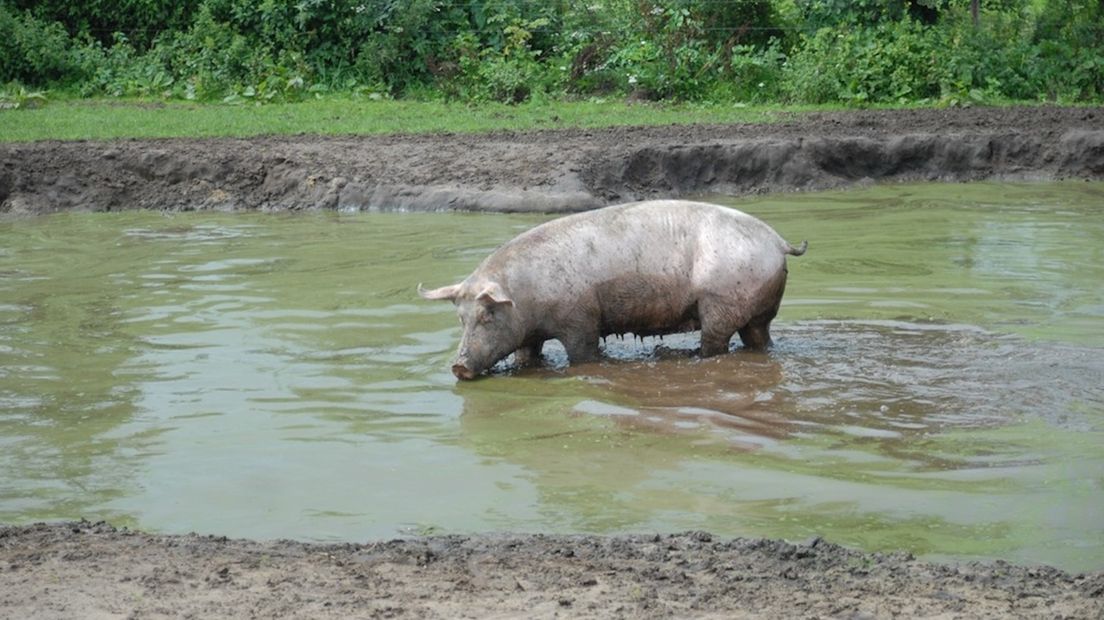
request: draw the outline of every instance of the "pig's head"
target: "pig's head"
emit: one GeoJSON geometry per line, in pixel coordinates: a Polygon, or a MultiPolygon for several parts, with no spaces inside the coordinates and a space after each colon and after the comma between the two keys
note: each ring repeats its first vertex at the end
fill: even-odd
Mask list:
{"type": "Polygon", "coordinates": [[[457,356],[452,367],[453,375],[462,380],[473,379],[521,346],[524,335],[521,318],[513,301],[501,285],[492,281],[464,282],[458,284],[425,291],[419,284],[418,291],[424,299],[439,299],[452,301],[455,305],[463,330],[457,356]]]}

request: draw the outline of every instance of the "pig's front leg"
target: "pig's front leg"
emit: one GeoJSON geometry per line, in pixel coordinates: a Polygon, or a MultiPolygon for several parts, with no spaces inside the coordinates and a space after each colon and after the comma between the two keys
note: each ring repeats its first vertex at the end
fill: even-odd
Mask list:
{"type": "Polygon", "coordinates": [[[559,338],[567,353],[571,365],[597,360],[600,356],[599,345],[599,334],[597,328],[591,329],[578,329],[570,331],[559,338]]]}
{"type": "Polygon", "coordinates": [[[545,340],[541,339],[532,342],[528,342],[514,352],[515,364],[520,367],[534,366],[540,363],[544,341],[545,340]]]}

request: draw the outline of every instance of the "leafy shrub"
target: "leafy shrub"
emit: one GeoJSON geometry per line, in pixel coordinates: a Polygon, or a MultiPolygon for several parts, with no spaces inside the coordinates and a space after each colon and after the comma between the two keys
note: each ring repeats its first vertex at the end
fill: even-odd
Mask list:
{"type": "Polygon", "coordinates": [[[702,24],[706,41],[712,44],[718,44],[728,47],[739,45],[762,47],[770,45],[773,40],[782,40],[785,36],[785,30],[776,3],[768,0],[731,0],[724,2],[713,0],[701,0],[691,3],[691,12],[696,13],[702,24]]]}
{"type": "Polygon", "coordinates": [[[457,47],[460,57],[461,74],[471,99],[487,99],[511,103],[520,103],[536,92],[543,93],[560,86],[563,80],[562,71],[557,72],[553,61],[541,62],[547,51],[533,47],[534,33],[549,25],[549,19],[544,17],[529,19],[501,16],[491,22],[502,24],[500,47],[485,47],[476,52],[477,41],[473,35],[457,37],[457,47]]]}
{"type": "MultiPolygon", "coordinates": [[[[586,23],[577,25],[579,30],[569,30],[566,39],[570,70],[568,89],[580,93],[617,91],[647,99],[701,99],[731,91],[729,61],[736,47],[760,49],[783,35],[782,20],[773,2],[766,0],[733,0],[726,2],[711,0],[639,0],[634,2],[613,2],[591,5],[586,9],[586,23]]],[[[568,20],[569,27],[577,24],[568,20]]]]}
{"type": "Polygon", "coordinates": [[[71,0],[4,0],[4,3],[17,9],[31,12],[34,17],[47,23],[59,23],[73,39],[96,41],[102,46],[110,46],[116,41],[115,34],[122,33],[130,43],[140,50],[148,49],[158,36],[167,31],[186,29],[200,3],[193,1],[165,0],[91,0],[75,2],[71,0]]]}
{"type": "Polygon", "coordinates": [[[1100,101],[1104,96],[1104,9],[1098,0],[982,0],[979,24],[975,24],[966,0],[593,0],[463,0],[131,0],[72,2],[64,0],[0,0],[0,82],[90,95],[168,97],[235,102],[293,100],[331,91],[514,102],[534,97],[601,94],[654,99],[873,103],[877,102],[1027,100],[1100,101]]]}
{"type": "Polygon", "coordinates": [[[232,19],[216,17],[216,10],[223,8],[214,3],[201,9],[191,28],[159,41],[152,53],[184,87],[184,97],[202,99],[220,98],[265,85],[270,87],[269,78],[277,76],[301,84],[305,82],[307,69],[300,56],[280,46],[287,33],[274,33],[272,29],[246,34],[241,30],[258,24],[268,14],[252,15],[242,23],[232,19]]]}
{"type": "Polygon", "coordinates": [[[105,50],[98,42],[91,42],[77,49],[76,54],[86,76],[79,84],[79,92],[84,95],[139,96],[154,96],[165,97],[174,95],[172,88],[175,80],[162,64],[150,55],[142,55],[137,53],[123,34],[117,32],[114,44],[105,50]]]}
{"type": "Polygon", "coordinates": [[[897,22],[888,22],[870,26],[841,27],[836,29],[822,28],[811,36],[803,36],[798,50],[789,59],[785,72],[786,92],[791,100],[810,103],[838,101],[856,103],[881,102],[900,102],[933,98],[940,96],[943,77],[940,71],[938,33],[907,18],[897,22]]]}
{"type": "Polygon", "coordinates": [[[744,102],[765,103],[779,100],[782,95],[784,73],[787,57],[781,50],[781,43],[777,39],[771,41],[764,49],[748,45],[734,46],[730,61],[729,76],[723,81],[726,98],[744,102]]]}
{"type": "Polygon", "coordinates": [[[47,97],[45,92],[41,91],[31,91],[22,86],[13,86],[8,88],[0,89],[0,109],[30,109],[40,107],[47,103],[47,97]]]}
{"type": "Polygon", "coordinates": [[[1044,5],[1031,43],[1038,49],[1038,65],[1036,70],[1039,80],[1038,88],[1050,98],[1058,98],[1074,100],[1104,98],[1104,4],[1093,0],[1049,0],[1044,5]]]}
{"type": "Polygon", "coordinates": [[[0,81],[6,82],[13,81],[35,84],[44,84],[81,79],[80,66],[74,53],[72,42],[61,24],[43,21],[26,12],[15,10],[0,4],[0,81]]]}
{"type": "Polygon", "coordinates": [[[897,21],[907,18],[927,24],[935,23],[942,9],[948,4],[948,0],[797,0],[800,19],[810,30],[843,25],[858,26],[870,26],[882,23],[897,21]]]}
{"type": "Polygon", "coordinates": [[[941,71],[943,100],[952,103],[1001,99],[1034,99],[1033,75],[1038,67],[1037,51],[1030,43],[1031,22],[1020,16],[1009,14],[987,14],[978,26],[974,26],[964,7],[947,17],[940,29],[940,52],[938,59],[941,71]]]}
{"type": "Polygon", "coordinates": [[[620,86],[637,97],[648,99],[663,99],[667,98],[694,99],[702,96],[706,83],[715,79],[708,71],[723,68],[722,51],[708,45],[701,16],[692,11],[689,3],[676,1],[643,3],[633,22],[627,23],[633,30],[610,55],[605,65],[620,74],[620,86]]]}
{"type": "Polygon", "coordinates": [[[965,4],[944,8],[940,23],[928,26],[909,18],[868,25],[844,25],[821,29],[811,36],[804,36],[787,62],[784,91],[790,100],[814,103],[839,101],[852,103],[926,101],[961,103],[1003,100],[1062,99],[1073,100],[1098,99],[1104,92],[1104,30],[1098,4],[1085,1],[1053,0],[1046,5],[1039,19],[1014,0],[1007,0],[995,9],[985,9],[999,3],[984,3],[980,21],[976,26],[965,4]]]}
{"type": "Polygon", "coordinates": [[[940,26],[944,34],[942,62],[946,69],[943,97],[949,101],[1002,99],[1011,100],[1051,99],[1080,100],[1099,99],[1104,92],[1104,24],[1099,3],[1086,0],[1051,0],[1042,5],[1037,17],[1028,10],[1008,10],[1016,8],[1014,0],[996,4],[997,10],[984,10],[979,25],[975,27],[963,6],[950,11],[940,26]]]}

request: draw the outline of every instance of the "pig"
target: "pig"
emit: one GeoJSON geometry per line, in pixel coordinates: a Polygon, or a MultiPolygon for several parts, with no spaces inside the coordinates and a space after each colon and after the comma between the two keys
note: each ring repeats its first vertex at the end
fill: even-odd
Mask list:
{"type": "Polygon", "coordinates": [[[463,282],[426,291],[419,283],[418,294],[428,300],[449,300],[455,304],[463,330],[457,355],[451,369],[457,379],[472,380],[512,353],[521,367],[539,361],[546,340],[560,340],[572,365],[598,359],[600,339],[629,332],[641,337],[701,330],[701,356],[706,357],[726,353],[736,332],[745,346],[759,351],[771,344],[769,325],[778,312],[787,279],[786,255],[802,256],[808,243],[793,247],[763,221],[737,210],[707,203],[678,200],[655,200],[607,207],[554,219],[522,233],[493,251],[463,282]]]}

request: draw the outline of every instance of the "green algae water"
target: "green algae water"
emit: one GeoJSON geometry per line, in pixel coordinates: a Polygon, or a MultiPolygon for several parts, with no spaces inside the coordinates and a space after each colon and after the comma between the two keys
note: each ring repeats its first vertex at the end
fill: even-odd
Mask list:
{"type": "Polygon", "coordinates": [[[498,531],[607,533],[706,530],[722,535],[825,539],[869,550],[905,549],[935,559],[995,558],[1052,564],[1069,570],[1104,569],[1104,184],[1074,183],[895,186],[724,202],[765,219],[792,242],[810,241],[807,255],[790,259],[790,280],[769,354],[744,352],[703,360],[696,357],[697,335],[605,342],[608,361],[573,368],[550,342],[545,367],[518,372],[503,364],[486,380],[458,384],[448,370],[460,331],[451,305],[419,300],[414,287],[447,285],[465,276],[491,249],[545,217],[453,214],[68,214],[0,221],[0,523],[86,518],[160,532],[337,541],[420,534],[498,531]]]}

